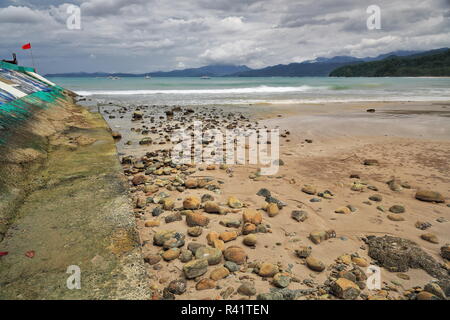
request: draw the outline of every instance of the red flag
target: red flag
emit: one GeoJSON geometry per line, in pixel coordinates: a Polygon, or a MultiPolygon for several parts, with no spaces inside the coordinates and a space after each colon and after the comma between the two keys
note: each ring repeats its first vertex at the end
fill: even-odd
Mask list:
{"type": "Polygon", "coordinates": [[[31,43],[28,43],[24,45],[22,47],[23,50],[31,49],[31,43]]]}

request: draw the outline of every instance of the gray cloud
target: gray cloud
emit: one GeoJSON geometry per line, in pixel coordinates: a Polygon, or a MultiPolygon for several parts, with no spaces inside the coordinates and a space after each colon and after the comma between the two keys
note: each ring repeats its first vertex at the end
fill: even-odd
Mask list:
{"type": "Polygon", "coordinates": [[[246,64],[253,67],[302,61],[320,56],[346,55],[367,56],[400,49],[429,49],[450,45],[450,0],[377,0],[381,10],[382,29],[370,31],[366,26],[366,9],[373,1],[339,0],[215,0],[193,0],[189,1],[159,0],[0,0],[0,26],[2,30],[2,40],[0,44],[0,55],[5,57],[16,51],[22,64],[30,64],[28,53],[19,49],[23,43],[32,42],[35,57],[42,72],[97,71],[143,72],[186,67],[195,67],[209,63],[223,63],[246,64]],[[71,3],[81,7],[81,30],[70,30],[66,28],[67,8],[71,3]]]}

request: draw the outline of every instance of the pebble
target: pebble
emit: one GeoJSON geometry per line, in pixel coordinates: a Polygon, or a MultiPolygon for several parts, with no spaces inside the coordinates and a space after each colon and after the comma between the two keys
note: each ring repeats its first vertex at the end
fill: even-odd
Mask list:
{"type": "Polygon", "coordinates": [[[346,207],[341,207],[335,210],[335,213],[344,214],[350,214],[351,212],[351,211],[348,207],[344,206],[346,207]]]}
{"type": "Polygon", "coordinates": [[[231,272],[235,272],[239,271],[239,266],[235,263],[230,261],[226,261],[224,264],[224,268],[225,267],[231,272]]]}
{"type": "Polygon", "coordinates": [[[317,192],[317,190],[315,186],[309,185],[304,185],[301,190],[303,192],[310,195],[315,195],[317,192]]]}
{"type": "Polygon", "coordinates": [[[275,286],[280,288],[284,288],[288,287],[291,281],[291,277],[285,273],[277,273],[273,278],[272,282],[275,286]]]}
{"type": "Polygon", "coordinates": [[[376,194],[371,196],[370,195],[369,200],[377,202],[381,202],[382,200],[382,196],[378,194],[376,194]]]}
{"type": "Polygon", "coordinates": [[[415,197],[417,199],[423,201],[430,202],[434,202],[441,203],[445,201],[445,200],[441,194],[437,192],[433,191],[425,190],[420,190],[416,192],[415,197]]]}
{"type": "Polygon", "coordinates": [[[162,257],[165,261],[169,261],[177,259],[180,255],[181,251],[179,248],[171,248],[163,252],[162,257]]]}
{"type": "Polygon", "coordinates": [[[227,242],[234,240],[237,238],[238,234],[236,231],[228,231],[220,233],[219,238],[226,243],[227,242]]]}
{"type": "Polygon", "coordinates": [[[405,207],[402,205],[394,205],[389,208],[389,210],[390,212],[398,214],[400,213],[404,213],[405,211],[405,207]]]}
{"type": "Polygon", "coordinates": [[[308,217],[308,215],[306,211],[302,210],[294,210],[293,212],[292,210],[291,216],[293,219],[299,222],[304,222],[308,217]]]}
{"type": "Polygon", "coordinates": [[[148,254],[144,256],[144,260],[145,262],[151,264],[149,265],[154,265],[160,262],[162,258],[161,257],[160,255],[154,254],[148,254]]]}
{"type": "Polygon", "coordinates": [[[326,267],[324,263],[317,259],[313,257],[309,256],[310,257],[306,258],[306,264],[308,268],[312,270],[317,272],[321,272],[325,270],[326,267]]]}
{"type": "Polygon", "coordinates": [[[191,261],[193,258],[193,253],[189,250],[185,249],[181,249],[180,255],[179,258],[182,263],[185,263],[191,261]]]}
{"type": "Polygon", "coordinates": [[[279,209],[277,204],[275,203],[269,203],[266,208],[266,212],[267,212],[269,217],[274,217],[278,215],[279,213],[279,209]]]}
{"type": "Polygon", "coordinates": [[[203,230],[203,228],[199,226],[194,226],[196,227],[189,227],[187,230],[187,234],[193,237],[198,237],[202,234],[203,230]]]}
{"type": "Polygon", "coordinates": [[[216,248],[208,247],[204,246],[197,249],[195,255],[196,259],[207,259],[209,265],[215,265],[219,264],[222,260],[222,252],[220,249],[216,248]]]}
{"type": "Polygon", "coordinates": [[[197,212],[191,212],[186,215],[186,222],[189,227],[193,227],[198,226],[204,227],[208,225],[209,221],[209,218],[197,212]]]}
{"type": "Polygon", "coordinates": [[[250,246],[252,247],[256,245],[257,241],[257,239],[256,235],[252,234],[249,234],[243,238],[243,243],[248,246],[250,246]]]}
{"type": "Polygon", "coordinates": [[[250,209],[245,209],[243,213],[243,222],[246,223],[250,223],[255,225],[259,225],[262,221],[262,216],[260,212],[256,210],[250,209]]]}
{"type": "Polygon", "coordinates": [[[210,278],[215,281],[221,280],[222,279],[226,277],[230,274],[230,272],[227,268],[223,267],[219,267],[215,269],[210,273],[210,278]]]}
{"type": "Polygon", "coordinates": [[[194,210],[199,208],[201,203],[199,198],[198,200],[198,198],[194,196],[190,196],[190,197],[185,198],[183,202],[183,208],[189,210],[194,210]]]}
{"type": "Polygon", "coordinates": [[[196,288],[196,290],[200,291],[203,290],[213,289],[216,287],[216,283],[214,280],[207,278],[203,278],[205,279],[201,279],[198,283],[197,281],[196,288]]]}
{"type": "Polygon", "coordinates": [[[227,203],[230,208],[235,208],[233,209],[242,208],[243,206],[242,202],[235,197],[231,196],[230,196],[227,203]]]}
{"type": "Polygon", "coordinates": [[[295,251],[296,255],[300,258],[305,258],[309,257],[312,251],[312,248],[309,246],[302,246],[298,248],[300,249],[296,249],[295,251]]]}
{"type": "Polygon", "coordinates": [[[422,234],[421,237],[422,239],[431,243],[438,244],[439,242],[439,241],[438,237],[434,234],[430,233],[425,233],[427,234],[422,234]]]}
{"type": "Polygon", "coordinates": [[[198,259],[190,261],[183,266],[183,271],[186,277],[186,278],[191,279],[198,277],[206,273],[208,267],[208,263],[207,259],[198,259]]]}
{"type": "Polygon", "coordinates": [[[265,262],[259,266],[258,274],[262,277],[272,277],[279,272],[279,269],[277,265],[271,263],[265,262]]]}
{"type": "Polygon", "coordinates": [[[252,296],[256,295],[256,290],[253,284],[249,282],[243,282],[238,288],[237,292],[242,295],[247,296],[252,296]]]}
{"type": "Polygon", "coordinates": [[[360,293],[360,289],[357,284],[352,281],[345,278],[338,278],[332,285],[332,290],[335,295],[340,298],[347,300],[353,300],[357,298],[358,297],[360,293]]]}
{"type": "Polygon", "coordinates": [[[167,288],[169,292],[173,294],[180,295],[186,292],[187,287],[187,283],[186,280],[182,279],[178,279],[180,280],[174,280],[170,282],[167,288]]]}
{"type": "Polygon", "coordinates": [[[247,255],[245,251],[245,250],[240,247],[236,246],[233,246],[226,248],[223,254],[225,259],[228,261],[230,261],[240,265],[245,263],[247,259],[247,255]]]}
{"type": "Polygon", "coordinates": [[[402,215],[398,214],[391,214],[387,215],[387,218],[392,221],[400,222],[401,221],[405,221],[405,219],[402,215]]]}

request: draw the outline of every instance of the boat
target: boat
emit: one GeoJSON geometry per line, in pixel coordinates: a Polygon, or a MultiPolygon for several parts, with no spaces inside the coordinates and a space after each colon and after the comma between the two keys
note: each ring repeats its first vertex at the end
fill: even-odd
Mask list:
{"type": "Polygon", "coordinates": [[[199,78],[204,79],[210,79],[210,77],[205,75],[206,76],[202,76],[199,78]]]}
{"type": "Polygon", "coordinates": [[[147,75],[146,74],[145,79],[151,79],[151,76],[147,75]]]}

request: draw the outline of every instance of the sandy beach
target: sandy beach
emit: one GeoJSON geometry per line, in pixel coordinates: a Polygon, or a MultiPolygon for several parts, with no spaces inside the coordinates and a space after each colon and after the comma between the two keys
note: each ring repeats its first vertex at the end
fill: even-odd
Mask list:
{"type": "MultiPolygon", "coordinates": [[[[277,298],[314,299],[406,299],[417,296],[430,297],[421,289],[435,278],[444,290],[448,290],[448,261],[443,258],[450,242],[448,197],[450,190],[450,145],[450,102],[372,102],[267,106],[261,105],[242,106],[231,109],[215,107],[104,107],[100,110],[116,135],[122,138],[116,140],[124,171],[130,182],[130,198],[133,202],[150,284],[156,299],[273,299],[277,298]],[[167,151],[172,147],[168,139],[174,128],[182,124],[189,126],[195,119],[212,128],[239,127],[280,130],[280,165],[278,173],[268,176],[258,175],[258,165],[216,165],[170,166],[167,151]],[[398,266],[389,266],[390,261],[380,261],[374,248],[377,240],[396,245],[397,238],[383,238],[385,235],[413,241],[429,264],[398,261],[398,266]],[[365,272],[369,265],[381,266],[381,289],[367,289],[365,272]],[[416,193],[420,190],[428,190],[438,197],[435,202],[417,200],[416,193]],[[357,296],[346,295],[347,286],[354,286],[358,292],[357,296]],[[249,215],[263,219],[248,226],[249,215]],[[337,279],[353,279],[352,284],[341,284],[337,279]],[[232,246],[239,246],[238,253],[229,255],[232,246]],[[209,266],[200,265],[206,256],[209,266]],[[162,246],[167,238],[171,244],[162,246]],[[278,205],[268,205],[267,200],[278,205]]],[[[386,258],[393,253],[386,252],[381,255],[386,258]]]]}

